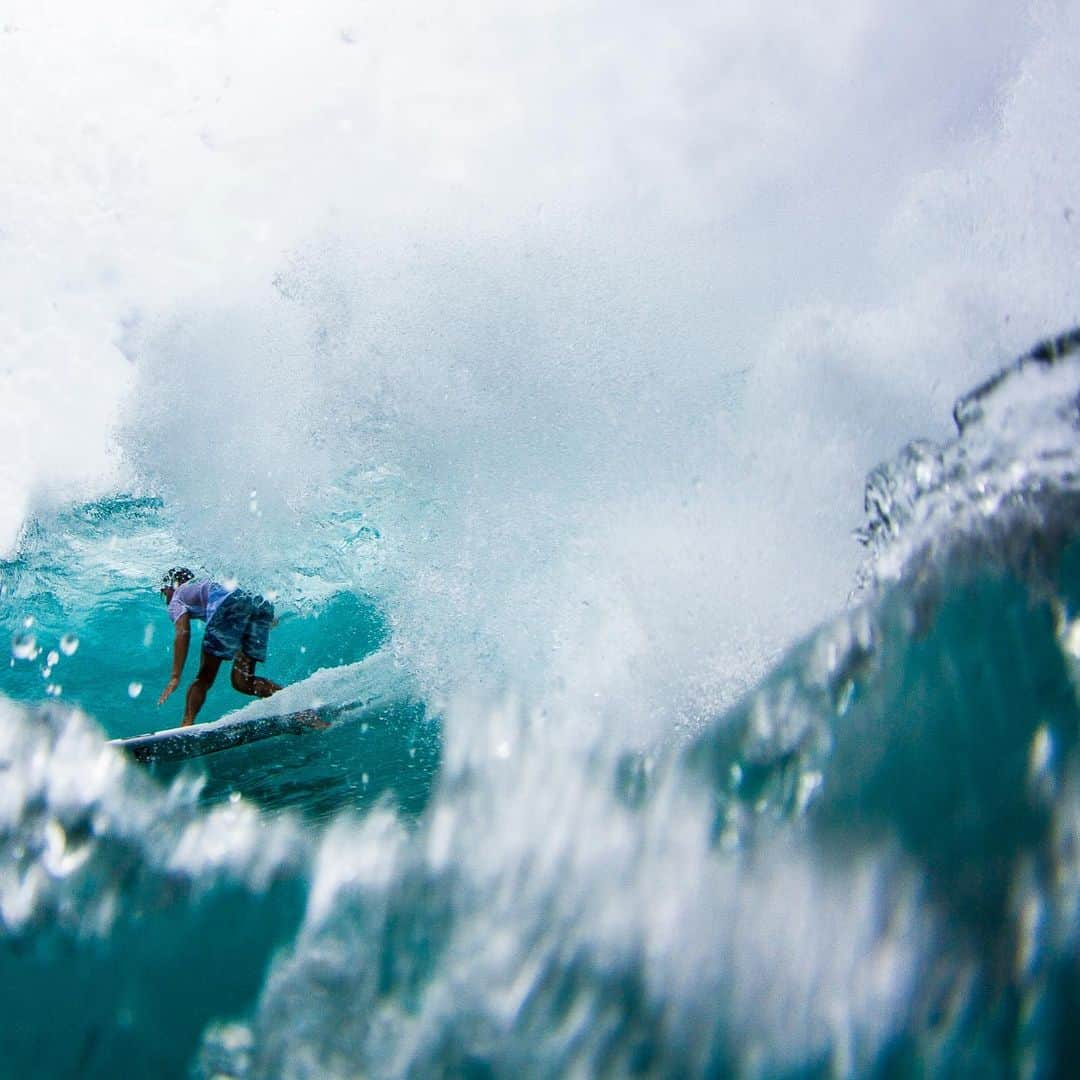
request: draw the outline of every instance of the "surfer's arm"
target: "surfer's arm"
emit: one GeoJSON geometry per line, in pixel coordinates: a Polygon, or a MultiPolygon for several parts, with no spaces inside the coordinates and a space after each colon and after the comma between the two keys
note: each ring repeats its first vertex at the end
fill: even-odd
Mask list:
{"type": "Polygon", "coordinates": [[[158,704],[162,705],[174,691],[179,684],[188,652],[190,640],[190,615],[186,612],[176,619],[173,657],[172,674],[170,679],[159,699],[158,704]]]}

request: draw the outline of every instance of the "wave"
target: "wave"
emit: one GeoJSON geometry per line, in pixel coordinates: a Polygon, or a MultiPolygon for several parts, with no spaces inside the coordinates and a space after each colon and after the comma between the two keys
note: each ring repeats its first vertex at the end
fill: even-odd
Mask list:
{"type": "MultiPolygon", "coordinates": [[[[129,5],[122,34],[93,8],[22,5],[0,28],[7,96],[0,273],[0,626],[11,645],[0,686],[0,1074],[261,1077],[517,1073],[758,1076],[1065,1073],[1075,1057],[1077,627],[1075,333],[1042,346],[999,378],[982,380],[1050,326],[1077,324],[1078,4],[934,4],[915,19],[895,4],[833,2],[824,20],[768,5],[550,4],[522,14],[484,0],[347,14],[338,0],[273,7],[240,1],[164,11],[129,5]],[[267,673],[307,696],[319,681],[373,706],[322,734],[215,754],[196,767],[139,769],[106,742],[179,722],[178,694],[158,710],[170,628],[154,585],[178,562],[278,597],[267,673]],[[868,484],[862,548],[852,541],[867,467],[884,460],[868,484]]],[[[202,715],[209,720],[242,704],[222,679],[202,715]]]]}
{"type": "Polygon", "coordinates": [[[940,445],[924,440],[909,443],[895,461],[879,466],[868,478],[865,497],[866,523],[857,535],[872,553],[859,575],[864,588],[918,576],[926,565],[944,557],[977,565],[1003,561],[1019,572],[1034,572],[1042,557],[1056,559],[1076,521],[1078,480],[1077,433],[1080,428],[1075,384],[1080,331],[1075,329],[1040,343],[1010,366],[959,399],[952,412],[960,437],[940,445]]]}
{"type": "MultiPolygon", "coordinates": [[[[870,477],[865,539],[872,551],[855,604],[798,644],[736,708],[713,715],[693,736],[634,748],[585,735],[588,713],[562,716],[528,699],[452,698],[435,729],[418,715],[373,747],[355,724],[325,749],[327,764],[346,755],[349,770],[402,770],[419,732],[438,735],[425,796],[409,809],[392,792],[303,818],[282,810],[320,801],[320,781],[266,772],[251,748],[234,751],[229,793],[206,798],[205,779],[181,772],[166,787],[117,755],[79,712],[3,705],[2,942],[3,985],[34,990],[8,1003],[7,1061],[104,1076],[122,1059],[158,1075],[347,1076],[365,1073],[736,1075],[1062,1072],[1076,1051],[1069,1018],[1080,987],[1079,859],[1080,517],[1076,506],[1080,370],[1076,333],[1041,348],[957,404],[957,438],[907,449],[870,477]],[[244,792],[245,777],[268,789],[298,779],[299,797],[259,810],[244,792]],[[72,1033],[43,1049],[42,1017],[60,1014],[72,1033]],[[81,1010],[75,996],[92,986],[97,1007],[81,1010]]],[[[389,652],[360,668],[392,697],[402,672],[389,652]]],[[[348,667],[322,679],[354,686],[348,667]]]]}

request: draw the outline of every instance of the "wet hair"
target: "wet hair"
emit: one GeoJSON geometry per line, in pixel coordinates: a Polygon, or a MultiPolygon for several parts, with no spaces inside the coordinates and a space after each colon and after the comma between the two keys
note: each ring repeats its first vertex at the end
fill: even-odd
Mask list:
{"type": "Polygon", "coordinates": [[[162,593],[167,589],[171,588],[174,589],[187,582],[193,580],[194,576],[192,571],[183,567],[175,567],[168,570],[163,576],[159,588],[162,593]]]}

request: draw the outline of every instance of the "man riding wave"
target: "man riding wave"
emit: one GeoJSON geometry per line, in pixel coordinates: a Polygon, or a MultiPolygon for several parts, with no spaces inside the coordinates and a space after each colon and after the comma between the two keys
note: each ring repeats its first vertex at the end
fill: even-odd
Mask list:
{"type": "Polygon", "coordinates": [[[269,697],[281,689],[279,685],[255,674],[255,664],[265,661],[269,632],[274,624],[274,606],[262,597],[237,588],[231,589],[211,579],[199,579],[187,568],[176,566],[163,575],[160,590],[175,628],[172,674],[157,703],[162,705],[178,687],[189,649],[192,619],[204,620],[206,624],[198,673],[187,692],[182,726],[191,726],[202,706],[223,661],[233,660],[231,685],[241,693],[262,698],[269,697]]]}

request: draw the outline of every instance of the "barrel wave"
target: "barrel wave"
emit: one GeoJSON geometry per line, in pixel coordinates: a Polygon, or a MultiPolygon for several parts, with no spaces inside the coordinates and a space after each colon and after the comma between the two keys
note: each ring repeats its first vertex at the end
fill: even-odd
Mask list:
{"type": "MultiPolygon", "coordinates": [[[[1075,1051],[1072,1017],[1080,985],[1077,957],[1078,686],[1080,682],[1080,351],[1076,332],[1048,342],[957,403],[955,439],[914,443],[869,476],[863,539],[869,551],[852,604],[797,645],[738,703],[678,738],[637,746],[577,736],[578,720],[516,699],[429,701],[389,652],[376,607],[334,592],[281,625],[299,641],[305,622],[347,657],[294,655],[287,670],[296,701],[368,698],[366,708],[323,731],[224,751],[201,768],[153,775],[105,743],[134,722],[106,697],[115,673],[97,668],[81,690],[104,729],[60,698],[43,707],[3,704],[3,944],[6,1061],[11,1068],[111,1076],[119,1059],[158,1075],[269,1076],[539,1073],[765,1075],[1061,1072],[1075,1051]],[[63,1015],[69,1035],[56,1040],[50,1018],[63,1015]]],[[[40,683],[42,656],[61,627],[80,623],[79,647],[49,677],[79,685],[77,658],[94,651],[95,637],[128,639],[138,657],[155,597],[106,607],[86,600],[88,567],[123,543],[128,560],[155,559],[169,516],[158,502],[117,500],[79,507],[33,529],[5,573],[4,614],[20,646],[12,670],[40,683]],[[70,575],[69,593],[48,575],[70,575]],[[30,627],[13,616],[38,611],[30,627]]]]}
{"type": "Polygon", "coordinates": [[[1080,223],[1077,216],[1080,6],[1067,0],[996,5],[944,0],[914,13],[880,0],[816,5],[578,0],[255,3],[39,5],[13,0],[0,34],[0,572],[0,1076],[348,1079],[352,1077],[1048,1077],[1070,1074],[1080,996],[1080,223]],[[135,760],[121,741],[179,725],[201,631],[179,691],[162,704],[174,633],[157,584],[178,565],[269,598],[276,611],[263,673],[285,689],[253,702],[219,676],[198,719],[277,735],[196,756],[135,760]]]}

